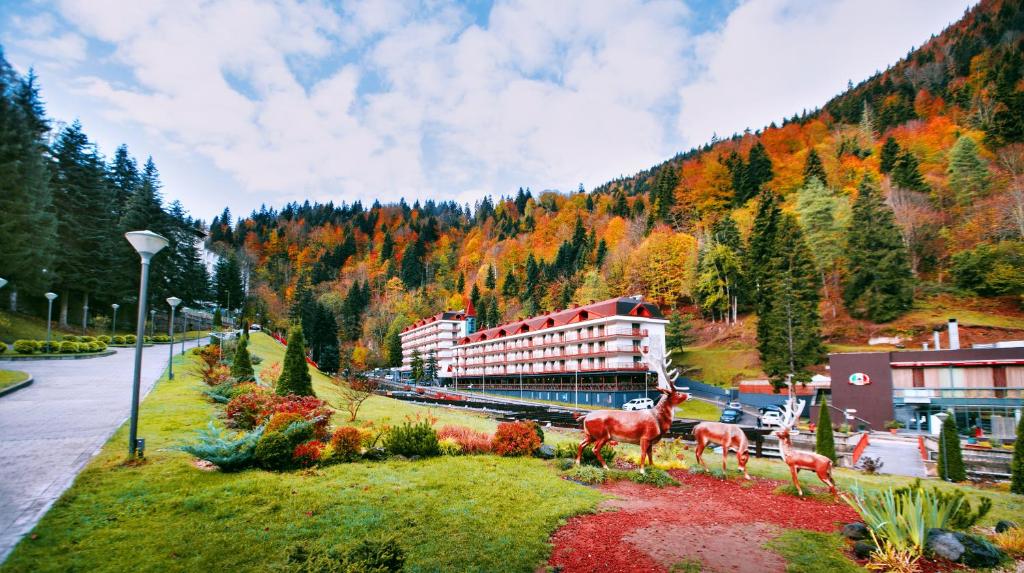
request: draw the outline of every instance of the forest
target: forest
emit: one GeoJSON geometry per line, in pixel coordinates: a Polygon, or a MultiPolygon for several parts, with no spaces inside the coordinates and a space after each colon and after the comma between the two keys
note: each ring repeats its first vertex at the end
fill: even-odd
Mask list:
{"type": "Polygon", "coordinates": [[[678,332],[691,323],[732,325],[754,317],[762,370],[777,382],[790,373],[803,380],[825,357],[823,323],[844,317],[884,324],[906,314],[919,299],[940,294],[1022,300],[1024,277],[1024,11],[1021,0],[985,0],[891,67],[853,86],[820,107],[759,129],[709,142],[636,174],[591,189],[566,192],[518,189],[468,205],[447,201],[294,203],[237,217],[227,208],[207,224],[190,219],[180,204],[162,205],[157,170],[150,159],[141,170],[123,147],[105,161],[76,123],[57,130],[45,118],[31,75],[22,78],[3,67],[1,209],[8,215],[0,226],[1,264],[18,292],[51,287],[95,302],[130,295],[134,278],[109,272],[132,265],[89,265],[90,261],[131,256],[114,235],[142,222],[173,237],[173,256],[165,258],[161,284],[192,284],[182,298],[242,309],[247,319],[278,328],[301,321],[311,348],[328,370],[399,364],[398,332],[419,318],[473,303],[481,327],[614,296],[640,294],[659,303],[678,332]],[[221,256],[213,281],[197,265],[200,241],[221,256]],[[36,161],[12,162],[11,153],[32,155],[36,161]]]}

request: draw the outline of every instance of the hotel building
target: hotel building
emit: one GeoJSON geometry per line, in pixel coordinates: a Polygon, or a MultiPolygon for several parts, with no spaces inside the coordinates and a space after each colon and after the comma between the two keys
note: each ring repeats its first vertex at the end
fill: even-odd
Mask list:
{"type": "Polygon", "coordinates": [[[430,317],[422,319],[404,329],[400,334],[402,346],[403,360],[401,370],[406,377],[411,370],[411,363],[417,350],[422,360],[426,362],[431,353],[435,354],[438,365],[437,377],[444,379],[452,375],[454,360],[454,347],[457,341],[472,331],[475,318],[472,306],[468,310],[442,312],[430,317]]]}

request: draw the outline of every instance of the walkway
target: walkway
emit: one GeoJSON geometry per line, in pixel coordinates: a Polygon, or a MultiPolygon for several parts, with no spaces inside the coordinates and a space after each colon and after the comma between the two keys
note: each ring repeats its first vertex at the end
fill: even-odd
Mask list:
{"type": "MultiPolygon", "coordinates": [[[[2,562],[20,539],[31,530],[52,504],[73,482],[75,477],[129,415],[134,349],[119,348],[114,355],[96,359],[74,360],[0,362],[0,367],[30,372],[35,380],[32,385],[0,398],[0,562],[2,562]]],[[[142,392],[144,397],[166,369],[169,350],[165,344],[144,348],[142,375],[142,392]]],[[[195,347],[195,341],[189,341],[187,348],[195,347]]],[[[180,343],[174,349],[180,354],[180,343]]]]}
{"type": "Polygon", "coordinates": [[[875,433],[870,436],[869,446],[864,451],[862,457],[882,458],[883,466],[878,473],[918,477],[926,477],[924,465],[916,442],[896,438],[888,439],[882,434],[875,433]]]}

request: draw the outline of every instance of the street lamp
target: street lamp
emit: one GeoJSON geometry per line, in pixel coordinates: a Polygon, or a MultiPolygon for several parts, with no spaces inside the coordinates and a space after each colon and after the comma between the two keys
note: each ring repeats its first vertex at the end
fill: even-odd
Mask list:
{"type": "Polygon", "coordinates": [[[943,436],[942,434],[944,423],[949,416],[948,412],[943,411],[936,414],[935,415],[938,419],[940,423],[939,442],[939,448],[942,454],[943,472],[945,481],[950,481],[948,473],[948,469],[947,454],[945,445],[943,442],[943,436]]]}
{"type": "Polygon", "coordinates": [[[170,325],[169,323],[170,336],[169,353],[170,357],[169,362],[169,371],[168,380],[174,380],[173,365],[174,341],[173,339],[174,331],[174,319],[176,307],[182,302],[180,298],[174,297],[173,296],[166,299],[166,302],[171,306],[170,325]]]}
{"type": "Polygon", "coordinates": [[[139,444],[137,439],[138,411],[142,357],[144,339],[149,265],[152,257],[168,245],[168,240],[160,235],[146,230],[144,231],[134,231],[125,233],[125,237],[139,254],[141,259],[141,268],[136,335],[136,342],[133,379],[129,436],[129,456],[133,457],[137,454],[139,444]]]}
{"type": "MultiPolygon", "coordinates": [[[[185,353],[185,347],[187,339],[188,325],[188,320],[187,316],[185,312],[188,308],[183,308],[182,316],[183,322],[183,328],[182,332],[183,336],[181,354],[184,355],[185,353]]],[[[173,345],[173,338],[172,340],[172,347],[173,345]]]]}
{"type": "Polygon", "coordinates": [[[120,306],[120,305],[114,302],[111,306],[113,310],[113,317],[111,334],[112,340],[116,333],[116,326],[117,312],[120,306]]]}
{"type": "Polygon", "coordinates": [[[46,339],[47,352],[52,352],[51,343],[51,334],[52,312],[52,302],[59,296],[55,293],[51,292],[47,292],[44,296],[48,299],[48,304],[47,336],[46,339]]]}
{"type": "Polygon", "coordinates": [[[151,308],[150,313],[150,337],[152,338],[155,334],[155,318],[156,310],[151,308]]]}
{"type": "Polygon", "coordinates": [[[82,330],[83,336],[86,335],[86,330],[87,326],[88,316],[89,307],[87,302],[83,304],[83,309],[82,330]]]}

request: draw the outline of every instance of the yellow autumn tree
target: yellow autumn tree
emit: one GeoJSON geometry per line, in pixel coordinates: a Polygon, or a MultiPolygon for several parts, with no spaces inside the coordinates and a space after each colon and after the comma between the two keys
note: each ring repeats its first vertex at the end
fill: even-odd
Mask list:
{"type": "Polygon", "coordinates": [[[673,307],[691,296],[694,280],[697,252],[697,242],[695,238],[685,233],[676,233],[665,227],[654,230],[638,247],[631,255],[626,270],[626,282],[633,289],[647,297],[673,307]]]}

